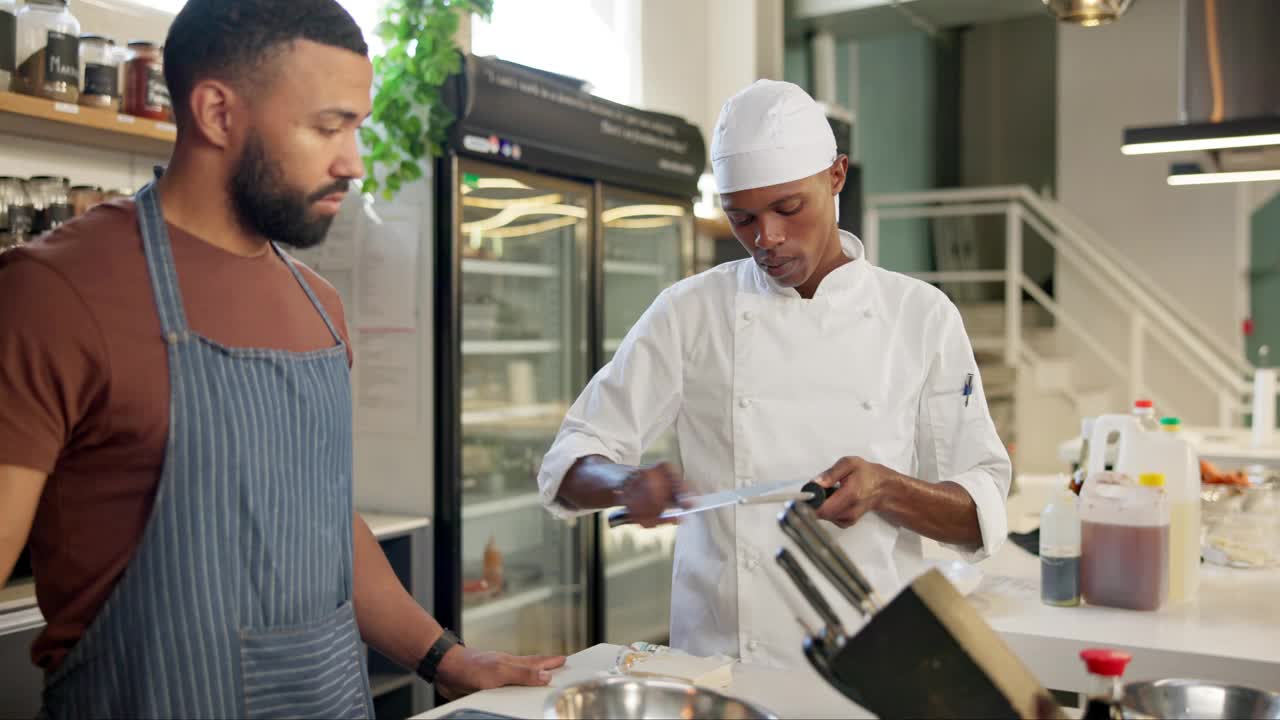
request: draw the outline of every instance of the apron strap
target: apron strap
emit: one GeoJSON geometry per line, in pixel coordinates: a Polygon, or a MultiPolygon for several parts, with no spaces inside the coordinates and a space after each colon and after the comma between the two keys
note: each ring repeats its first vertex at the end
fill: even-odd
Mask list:
{"type": "Polygon", "coordinates": [[[297,268],[295,262],[273,241],[271,245],[276,253],[289,269],[294,278],[302,288],[332,335],[336,344],[340,345],[344,344],[342,337],[335,326],[325,308],[314,293],[310,286],[297,268]]]}
{"type": "Polygon", "coordinates": [[[187,334],[187,323],[171,248],[155,182],[151,182],[140,190],[135,197],[144,252],[163,334],[171,344],[187,334]]]}

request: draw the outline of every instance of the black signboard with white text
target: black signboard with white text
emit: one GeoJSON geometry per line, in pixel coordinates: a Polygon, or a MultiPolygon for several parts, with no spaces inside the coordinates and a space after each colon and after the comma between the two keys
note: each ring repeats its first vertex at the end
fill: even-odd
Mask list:
{"type": "Polygon", "coordinates": [[[454,149],[493,161],[676,196],[691,197],[698,194],[697,182],[705,167],[706,147],[699,129],[681,118],[637,109],[593,96],[571,79],[496,59],[466,56],[463,72],[450,81],[445,98],[457,117],[449,140],[454,149]]]}

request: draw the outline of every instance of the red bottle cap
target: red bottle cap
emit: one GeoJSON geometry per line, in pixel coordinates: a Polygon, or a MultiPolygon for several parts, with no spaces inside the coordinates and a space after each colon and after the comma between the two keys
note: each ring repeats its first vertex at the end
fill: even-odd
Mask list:
{"type": "Polygon", "coordinates": [[[1080,657],[1085,661],[1088,670],[1091,674],[1109,677],[1117,677],[1122,676],[1127,665],[1133,657],[1127,653],[1106,649],[1086,649],[1080,653],[1080,657]]]}
{"type": "Polygon", "coordinates": [[[1153,408],[1153,402],[1150,400],[1138,400],[1134,402],[1134,407],[1139,408],[1153,408]]]}

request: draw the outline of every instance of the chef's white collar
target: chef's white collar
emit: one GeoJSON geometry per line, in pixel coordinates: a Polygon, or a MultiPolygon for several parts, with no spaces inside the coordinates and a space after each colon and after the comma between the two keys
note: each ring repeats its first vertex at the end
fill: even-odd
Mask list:
{"type": "MultiPolygon", "coordinates": [[[[848,231],[839,230],[839,234],[842,250],[852,261],[835,269],[824,278],[814,295],[814,299],[830,296],[841,295],[857,290],[864,284],[864,279],[869,276],[869,263],[865,256],[865,247],[861,240],[848,231]]],[[[757,265],[753,265],[755,273],[766,289],[774,294],[798,300],[800,296],[796,289],[780,285],[757,265]]]]}

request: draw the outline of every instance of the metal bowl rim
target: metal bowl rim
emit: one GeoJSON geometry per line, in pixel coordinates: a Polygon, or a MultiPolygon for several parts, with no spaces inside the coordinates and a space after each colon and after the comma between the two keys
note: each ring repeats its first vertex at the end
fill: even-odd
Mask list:
{"type": "Polygon", "coordinates": [[[703,687],[675,679],[644,678],[621,675],[609,675],[595,677],[559,688],[548,696],[544,709],[544,718],[557,718],[556,709],[559,699],[570,691],[591,688],[596,688],[633,683],[648,687],[686,691],[692,690],[697,693],[740,704],[762,718],[769,720],[778,720],[778,716],[755,703],[725,694],[717,690],[703,687]]]}
{"type": "Polygon", "coordinates": [[[1163,679],[1125,683],[1123,689],[1127,692],[1132,688],[1149,688],[1188,687],[1192,686],[1209,687],[1227,690],[1242,690],[1257,693],[1261,695],[1274,697],[1280,699],[1280,692],[1273,691],[1256,687],[1225,682],[1190,678],[1165,678],[1163,679]]]}

